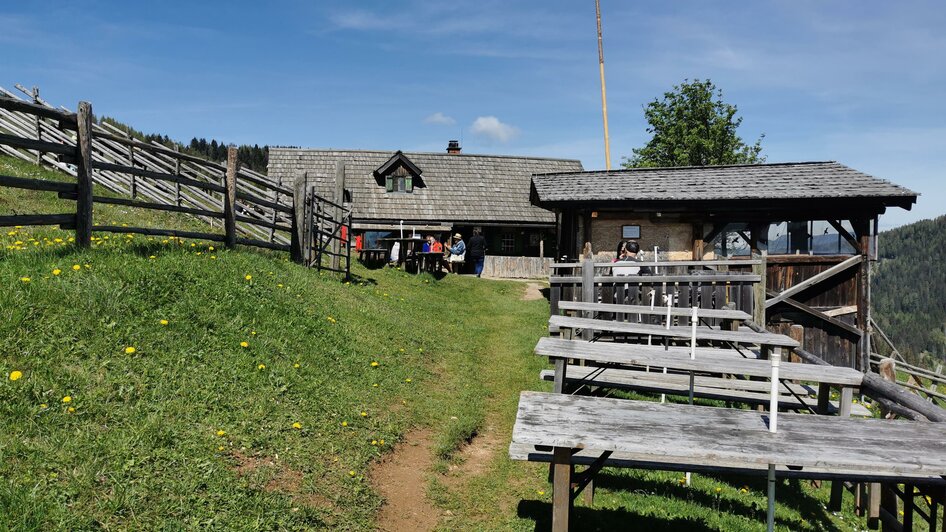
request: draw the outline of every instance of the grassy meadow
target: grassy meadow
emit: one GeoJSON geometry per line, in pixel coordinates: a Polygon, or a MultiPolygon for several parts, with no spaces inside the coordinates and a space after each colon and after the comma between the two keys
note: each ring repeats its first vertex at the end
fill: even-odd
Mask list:
{"type": "MultiPolygon", "coordinates": [[[[524,284],[453,276],[415,276],[393,269],[369,270],[356,266],[351,284],[289,262],[286,255],[245,248],[226,250],[206,242],[98,233],[91,249],[76,249],[69,232],[45,228],[4,228],[0,236],[0,530],[179,530],[201,528],[228,530],[373,529],[382,500],[371,485],[371,468],[414,427],[427,427],[433,435],[436,466],[427,475],[427,495],[437,506],[444,530],[534,530],[549,526],[551,495],[546,466],[511,462],[505,456],[520,389],[549,389],[536,378],[546,362],[531,353],[536,340],[546,332],[547,302],[521,300],[524,284]],[[456,452],[475,434],[489,430],[497,442],[478,474],[458,477],[451,471],[464,454],[456,452]]],[[[633,524],[652,530],[763,530],[766,502],[764,480],[696,476],[692,487],[681,486],[679,473],[605,470],[599,479],[595,509],[576,508],[579,529],[621,529],[633,524]]],[[[844,512],[835,515],[824,509],[829,490],[788,482],[779,484],[779,530],[848,530],[865,528],[863,520],[852,515],[852,496],[846,495],[844,512]]],[[[193,219],[96,205],[96,223],[192,228],[202,225],[193,219]]],[[[68,212],[74,206],[52,194],[0,189],[0,213],[68,212]]],[[[63,179],[60,175],[0,156],[0,174],[63,179]]]]}

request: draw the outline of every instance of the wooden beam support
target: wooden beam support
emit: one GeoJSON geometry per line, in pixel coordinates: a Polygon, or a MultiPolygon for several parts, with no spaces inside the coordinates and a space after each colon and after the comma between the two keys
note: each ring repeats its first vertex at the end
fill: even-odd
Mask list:
{"type": "Polygon", "coordinates": [[[224,213],[225,243],[226,247],[233,248],[236,244],[236,233],[235,204],[237,192],[236,179],[236,175],[238,171],[238,152],[236,146],[229,146],[228,150],[227,167],[225,180],[224,213]]]}
{"type": "Polygon", "coordinates": [[[849,243],[854,250],[858,250],[858,242],[856,238],[849,232],[844,228],[840,221],[834,220],[828,220],[829,224],[849,243]]]}
{"type": "Polygon", "coordinates": [[[77,180],[76,219],[75,223],[76,231],[76,244],[80,247],[90,247],[93,222],[93,208],[92,131],[92,107],[90,102],[79,102],[77,118],[77,180]]]}
{"type": "Polygon", "coordinates": [[[765,307],[769,308],[780,302],[797,294],[856,265],[861,264],[865,259],[860,255],[856,255],[842,262],[783,291],[765,302],[765,307]]]}
{"type": "Polygon", "coordinates": [[[570,511],[572,505],[571,488],[571,449],[564,447],[554,447],[553,454],[552,470],[553,474],[553,507],[552,532],[568,532],[570,511]]]}
{"type": "Polygon", "coordinates": [[[704,229],[702,223],[694,223],[693,226],[692,260],[696,261],[702,259],[704,254],[704,238],[703,240],[704,229]]]}
{"type": "MultiPolygon", "coordinates": [[[[861,330],[853,326],[843,322],[824,313],[795,300],[791,298],[783,298],[780,302],[814,317],[818,318],[855,336],[859,338],[863,334],[861,330]]],[[[779,295],[771,290],[767,290],[767,294],[773,297],[779,295]]]]}
{"type": "Polygon", "coordinates": [[[866,219],[854,220],[852,224],[858,236],[858,244],[857,251],[861,260],[856,282],[857,326],[863,333],[857,345],[857,363],[860,369],[865,372],[870,372],[869,358],[870,350],[870,256],[870,221],[866,219]]]}

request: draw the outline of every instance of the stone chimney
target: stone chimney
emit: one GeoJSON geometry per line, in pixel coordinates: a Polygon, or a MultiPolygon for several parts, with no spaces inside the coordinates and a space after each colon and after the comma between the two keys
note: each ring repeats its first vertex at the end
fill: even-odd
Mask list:
{"type": "Polygon", "coordinates": [[[461,154],[461,148],[460,144],[458,140],[449,140],[448,145],[446,150],[448,154],[461,154]]]}

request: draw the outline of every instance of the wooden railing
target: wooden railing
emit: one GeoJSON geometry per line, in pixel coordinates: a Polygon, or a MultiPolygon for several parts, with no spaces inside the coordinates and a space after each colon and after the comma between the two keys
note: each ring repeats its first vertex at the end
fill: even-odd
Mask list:
{"type": "Polygon", "coordinates": [[[0,152],[33,162],[38,160],[77,178],[75,184],[0,175],[0,186],[58,193],[60,198],[77,202],[73,212],[58,214],[24,214],[0,216],[0,225],[55,225],[76,231],[76,241],[81,246],[89,245],[92,231],[184,237],[222,242],[229,246],[240,244],[289,251],[294,218],[291,206],[293,191],[271,182],[265,176],[238,170],[235,147],[229,149],[227,166],[223,166],[165,148],[103,132],[92,123],[92,105],[81,101],[78,114],[0,94],[0,152]],[[209,222],[212,229],[218,226],[221,232],[183,231],[176,229],[94,225],[92,205],[96,202],[144,209],[185,213],[209,222]],[[123,197],[94,195],[93,185],[99,185],[123,197]],[[31,123],[38,138],[30,138],[27,128],[31,123]]]}
{"type": "MultiPolygon", "coordinates": [[[[90,124],[90,166],[94,183],[122,197],[118,198],[99,196],[94,201],[134,207],[187,213],[226,231],[227,171],[231,161],[224,165],[179,152],[156,143],[146,143],[132,138],[109,123],[90,124]]],[[[77,144],[75,114],[61,108],[56,109],[32,92],[33,102],[24,101],[15,94],[0,87],[0,152],[22,159],[52,167],[77,177],[75,151],[77,144]]],[[[247,169],[236,169],[232,179],[235,192],[232,204],[235,238],[239,243],[282,250],[288,249],[292,219],[292,190],[266,176],[247,169]]],[[[63,197],[69,197],[70,191],[63,191],[63,197]]]]}

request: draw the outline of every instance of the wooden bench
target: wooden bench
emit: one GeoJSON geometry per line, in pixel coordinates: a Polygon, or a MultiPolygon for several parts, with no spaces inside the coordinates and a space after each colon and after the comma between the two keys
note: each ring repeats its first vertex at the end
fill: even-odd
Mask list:
{"type": "MultiPolygon", "coordinates": [[[[666,317],[668,308],[657,305],[653,308],[648,306],[621,304],[576,302],[568,301],[559,301],[557,307],[561,310],[584,311],[618,314],[636,314],[666,317]]],[[[752,320],[752,316],[742,311],[723,309],[707,309],[699,308],[698,313],[699,318],[744,321],[752,320]]],[[[672,317],[690,317],[693,309],[684,307],[670,307],[670,313],[672,317]]]]}
{"type": "MultiPolygon", "coordinates": [[[[636,370],[569,365],[566,372],[566,382],[571,390],[581,386],[589,386],[682,396],[689,396],[689,378],[688,374],[651,372],[636,370]]],[[[770,382],[764,381],[702,376],[694,377],[694,397],[745,404],[770,405],[770,382]]],[[[802,410],[815,409],[818,405],[816,388],[808,385],[783,382],[780,386],[779,408],[786,410],[802,410]]],[[[871,418],[872,412],[862,405],[855,404],[851,406],[851,415],[871,418]]],[[[827,414],[840,413],[839,401],[829,401],[827,414]]],[[[554,382],[554,370],[541,370],[540,379],[554,382]]]]}
{"type": "MultiPolygon", "coordinates": [[[[655,325],[565,316],[551,316],[549,320],[550,328],[565,329],[579,329],[645,336],[662,337],[683,340],[690,340],[692,331],[690,326],[673,326],[668,329],[659,325],[655,325]]],[[[736,344],[792,348],[799,347],[799,343],[787,336],[771,333],[758,333],[747,329],[735,331],[708,328],[699,326],[696,332],[696,340],[701,341],[709,341],[728,342],[736,344]]]]}
{"type": "Polygon", "coordinates": [[[381,263],[386,262],[387,254],[387,250],[384,248],[368,248],[359,250],[359,261],[363,263],[381,263]]]}
{"type": "Polygon", "coordinates": [[[623,459],[628,465],[658,469],[684,469],[728,473],[734,468],[748,470],[768,470],[769,463],[790,470],[798,477],[815,478],[831,473],[867,481],[907,482],[917,484],[943,484],[946,473],[946,424],[829,417],[800,414],[779,414],[777,434],[768,431],[769,414],[753,411],[535,392],[522,392],[509,454],[515,459],[532,459],[533,454],[517,451],[529,445],[541,453],[551,452],[553,475],[553,532],[568,530],[569,512],[573,499],[604,465],[620,465],[623,459]],[[577,454],[584,453],[590,467],[573,479],[572,470],[577,454]]]}

